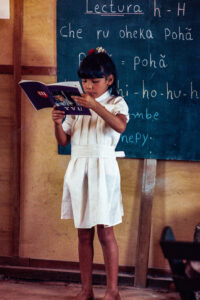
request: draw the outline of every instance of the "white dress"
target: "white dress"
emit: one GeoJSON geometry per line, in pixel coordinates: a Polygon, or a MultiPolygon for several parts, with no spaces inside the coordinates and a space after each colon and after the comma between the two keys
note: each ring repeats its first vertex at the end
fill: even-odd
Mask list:
{"type": "MultiPolygon", "coordinates": [[[[61,215],[61,219],[74,219],[74,224],[76,228],[90,228],[98,224],[108,226],[112,226],[122,222],[123,210],[120,183],[120,176],[118,164],[116,158],[115,148],[120,138],[120,134],[114,130],[99,116],[95,112],[91,110],[91,116],[76,116],[68,115],[62,125],[65,133],[71,136],[71,158],[64,179],[62,204],[61,215]]],[[[115,114],[125,114],[128,123],[129,116],[128,113],[128,107],[124,99],[121,96],[113,97],[108,90],[107,92],[95,99],[100,103],[109,111],[115,114]]]]}

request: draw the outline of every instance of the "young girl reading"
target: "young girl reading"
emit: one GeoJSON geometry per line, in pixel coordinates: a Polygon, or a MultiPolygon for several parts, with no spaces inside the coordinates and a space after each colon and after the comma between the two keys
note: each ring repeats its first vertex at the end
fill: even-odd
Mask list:
{"type": "Polygon", "coordinates": [[[73,98],[77,103],[90,109],[91,116],[77,116],[67,115],[63,123],[64,112],[58,110],[54,107],[51,115],[55,125],[55,135],[57,140],[60,145],[66,145],[70,140],[71,144],[71,158],[65,176],[64,181],[62,205],[62,219],[74,218],[75,227],[78,228],[79,254],[82,288],[76,299],[79,300],[89,300],[94,299],[92,287],[93,240],[96,225],[99,240],[102,247],[107,277],[107,289],[103,300],[120,300],[117,284],[118,274],[118,248],[114,233],[113,226],[122,222],[123,210],[120,186],[120,175],[116,157],[115,149],[121,134],[125,129],[129,118],[127,105],[124,99],[118,95],[117,88],[117,79],[115,65],[104,49],[100,48],[90,50],[88,54],[82,62],[77,73],[81,79],[84,92],[81,96],[74,96],[73,98]]]}

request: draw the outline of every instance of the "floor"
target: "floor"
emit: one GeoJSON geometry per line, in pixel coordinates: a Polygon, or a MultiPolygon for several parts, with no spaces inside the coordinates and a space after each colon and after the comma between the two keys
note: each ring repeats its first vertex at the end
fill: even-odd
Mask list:
{"type": "MultiPolygon", "coordinates": [[[[29,282],[9,280],[0,280],[0,300],[63,300],[75,300],[75,295],[80,291],[80,285],[76,284],[71,284],[52,282],[43,282],[45,283],[37,282],[29,282]]],[[[120,294],[122,300],[157,300],[180,300],[180,299],[177,293],[173,292],[160,291],[147,289],[138,289],[130,287],[120,287],[120,294]]],[[[105,291],[105,286],[95,286],[94,289],[95,296],[95,300],[99,300],[102,299],[105,291]]]]}

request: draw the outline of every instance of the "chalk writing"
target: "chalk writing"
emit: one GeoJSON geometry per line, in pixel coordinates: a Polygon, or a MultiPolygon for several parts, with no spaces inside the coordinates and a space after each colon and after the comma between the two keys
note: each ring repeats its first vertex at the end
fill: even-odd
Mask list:
{"type": "Polygon", "coordinates": [[[119,79],[117,82],[118,93],[123,97],[126,97],[124,96],[128,97],[129,95],[128,84],[126,83],[124,88],[123,89],[120,85],[119,79]]]}
{"type": "Polygon", "coordinates": [[[166,64],[165,60],[165,56],[166,55],[160,54],[158,59],[153,59],[152,54],[150,53],[148,58],[142,58],[138,56],[135,56],[133,59],[133,64],[134,70],[137,70],[139,65],[145,68],[149,67],[150,68],[154,69],[161,68],[159,69],[167,68],[168,65],[166,64]]]}
{"type": "Polygon", "coordinates": [[[151,30],[150,29],[146,29],[142,28],[131,30],[129,26],[128,28],[128,25],[125,25],[123,29],[120,29],[119,33],[119,37],[122,39],[132,39],[147,40],[154,39],[154,36],[151,30]]]}
{"type": "MultiPolygon", "coordinates": [[[[97,14],[95,15],[108,16],[115,16],[136,15],[140,15],[145,14],[145,12],[140,2],[136,3],[132,1],[127,2],[129,3],[123,4],[118,4],[117,1],[112,0],[101,2],[103,1],[98,1],[97,0],[95,4],[94,1],[90,0],[86,0],[85,5],[85,14],[92,15],[97,14]]],[[[161,18],[163,13],[165,12],[170,13],[174,12],[169,6],[164,12],[161,8],[161,1],[153,0],[153,8],[152,13],[154,17],[156,17],[161,18]]],[[[177,17],[184,17],[186,14],[186,2],[178,2],[175,11],[177,17]]]]}
{"type": "Polygon", "coordinates": [[[147,108],[146,107],[145,112],[138,112],[130,113],[130,116],[134,118],[135,119],[147,120],[151,120],[158,121],[160,116],[159,112],[149,112],[149,109],[147,108]]]}
{"type": "MultiPolygon", "coordinates": [[[[138,99],[145,99],[149,100],[158,98],[160,100],[179,100],[183,101],[190,100],[196,100],[200,99],[200,89],[195,88],[193,82],[189,82],[188,87],[184,86],[185,90],[179,89],[172,89],[169,82],[163,82],[163,90],[160,90],[151,88],[151,89],[147,88],[145,84],[145,80],[142,80],[142,89],[137,91],[134,91],[130,93],[128,84],[126,84],[122,87],[119,80],[117,85],[119,94],[123,97],[128,97],[132,95],[138,96],[138,99]]],[[[148,109],[146,109],[145,113],[137,112],[136,114],[132,114],[133,118],[150,119],[158,120],[159,114],[158,112],[153,113],[149,114],[148,109]]]]}
{"type": "MultiPolygon", "coordinates": [[[[183,3],[178,2],[177,5],[176,12],[177,16],[185,16],[186,10],[186,4],[185,2],[183,3]]],[[[157,6],[157,0],[154,0],[154,17],[159,17],[160,19],[162,15],[161,14],[161,8],[157,6]]],[[[170,13],[173,11],[171,9],[167,9],[167,12],[170,13]]]]}
{"type": "Polygon", "coordinates": [[[82,33],[83,33],[82,28],[74,29],[72,29],[72,24],[70,23],[68,23],[67,27],[66,25],[61,27],[60,32],[61,37],[65,38],[69,38],[76,39],[74,38],[81,39],[83,38],[82,33]]]}
{"type": "Polygon", "coordinates": [[[193,39],[191,30],[193,29],[191,28],[187,28],[189,27],[183,28],[182,29],[179,25],[177,31],[172,30],[169,28],[165,28],[164,31],[164,36],[165,40],[171,40],[188,41],[192,41],[193,39]]]}
{"type": "Polygon", "coordinates": [[[88,14],[95,14],[108,15],[113,14],[111,15],[124,14],[122,15],[129,14],[143,14],[143,12],[140,6],[141,5],[131,3],[118,5],[112,0],[108,1],[105,1],[103,5],[101,2],[94,4],[94,1],[90,0],[86,0],[86,6],[85,13],[88,14]]]}
{"type": "Polygon", "coordinates": [[[108,30],[97,29],[97,39],[98,41],[101,37],[105,39],[109,38],[110,31],[108,30]]]}
{"type": "Polygon", "coordinates": [[[139,146],[144,147],[144,146],[147,142],[149,138],[149,134],[145,133],[137,132],[131,135],[122,134],[121,137],[121,142],[127,144],[135,144],[135,145],[139,144],[139,146]]]}
{"type": "Polygon", "coordinates": [[[190,82],[190,84],[188,92],[185,92],[180,89],[174,89],[170,88],[170,84],[167,82],[165,83],[165,87],[163,92],[156,89],[147,89],[145,86],[145,82],[143,79],[142,84],[142,99],[148,99],[160,97],[158,98],[161,99],[161,97],[162,97],[168,100],[186,100],[184,99],[196,100],[200,99],[200,89],[199,91],[193,87],[193,82],[190,82]]]}

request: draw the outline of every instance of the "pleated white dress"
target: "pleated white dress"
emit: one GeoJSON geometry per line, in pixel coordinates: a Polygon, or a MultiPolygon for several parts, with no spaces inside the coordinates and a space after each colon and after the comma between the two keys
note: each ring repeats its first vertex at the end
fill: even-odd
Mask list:
{"type": "MultiPolygon", "coordinates": [[[[71,136],[71,158],[64,179],[62,204],[61,215],[61,219],[74,219],[75,228],[90,228],[98,224],[109,226],[113,226],[122,222],[123,210],[120,182],[120,176],[119,169],[116,157],[115,149],[120,137],[120,134],[107,125],[104,120],[91,110],[91,116],[72,116],[68,115],[62,125],[65,133],[71,136]]],[[[124,99],[120,96],[114,98],[108,91],[96,99],[100,103],[105,106],[106,109],[114,114],[125,114],[128,123],[129,116],[128,113],[128,107],[124,99]]]]}

